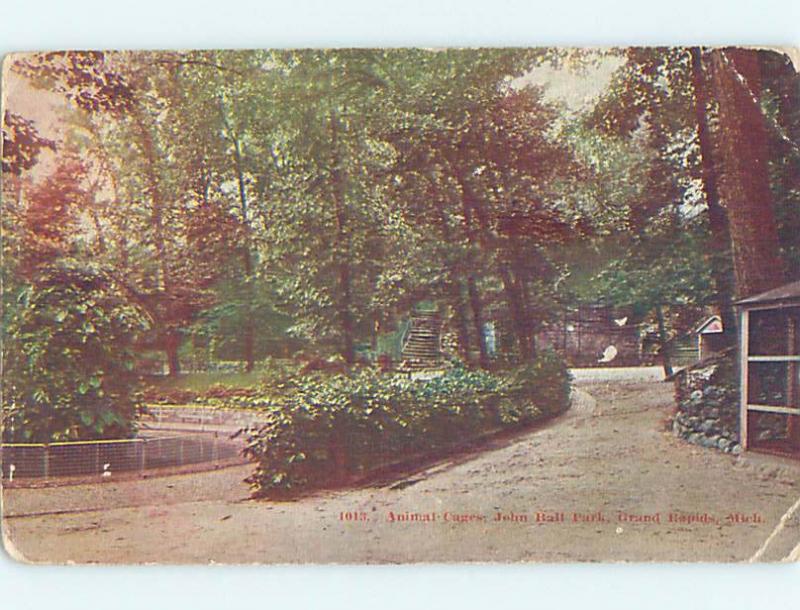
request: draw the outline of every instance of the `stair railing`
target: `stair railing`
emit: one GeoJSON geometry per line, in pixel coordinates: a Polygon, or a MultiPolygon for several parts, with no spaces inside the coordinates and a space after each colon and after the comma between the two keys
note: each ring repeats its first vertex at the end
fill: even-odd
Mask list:
{"type": "Polygon", "coordinates": [[[401,345],[399,357],[402,360],[406,347],[410,338],[413,323],[412,319],[409,319],[402,332],[401,336],[400,345],[401,345]]]}

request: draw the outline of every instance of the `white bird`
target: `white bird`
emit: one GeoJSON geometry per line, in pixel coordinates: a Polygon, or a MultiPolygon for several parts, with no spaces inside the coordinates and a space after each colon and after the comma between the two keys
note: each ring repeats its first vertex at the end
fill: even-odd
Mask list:
{"type": "Polygon", "coordinates": [[[597,361],[600,363],[606,363],[610,362],[615,359],[618,353],[617,348],[613,345],[609,345],[604,351],[602,357],[597,361]]]}
{"type": "Polygon", "coordinates": [[[106,463],[104,464],[103,465],[103,470],[102,477],[110,477],[111,473],[109,469],[110,467],[110,463],[106,463]]]}
{"type": "Polygon", "coordinates": [[[10,464],[9,467],[9,482],[13,482],[14,474],[16,467],[14,464],[10,464]]]}
{"type": "Polygon", "coordinates": [[[627,322],[628,318],[626,315],[625,317],[618,319],[614,319],[615,324],[620,327],[624,326],[627,322]]]}

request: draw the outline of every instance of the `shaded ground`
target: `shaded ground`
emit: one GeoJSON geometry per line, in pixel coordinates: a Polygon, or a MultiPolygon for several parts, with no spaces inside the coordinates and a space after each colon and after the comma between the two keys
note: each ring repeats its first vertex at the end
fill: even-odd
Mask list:
{"type": "Polygon", "coordinates": [[[123,562],[330,562],[683,560],[746,561],[757,553],[760,560],[779,560],[792,553],[800,541],[800,518],[787,511],[800,497],[800,463],[756,455],[736,457],[682,443],[663,430],[662,422],[671,410],[671,384],[640,380],[642,371],[615,375],[613,383],[581,381],[575,407],[546,427],[521,436],[516,442],[461,460],[441,463],[398,484],[323,494],[291,502],[251,501],[242,482],[250,467],[149,480],[34,490],[5,490],[5,533],[16,554],[32,561],[123,562]],[[783,526],[772,536],[783,515],[783,526]],[[499,512],[507,519],[494,521],[499,512]]]}

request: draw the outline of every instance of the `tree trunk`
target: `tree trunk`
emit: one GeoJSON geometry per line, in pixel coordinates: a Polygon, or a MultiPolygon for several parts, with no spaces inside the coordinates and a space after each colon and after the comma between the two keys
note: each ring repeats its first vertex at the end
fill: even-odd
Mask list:
{"type": "MultiPolygon", "coordinates": [[[[145,161],[145,180],[144,191],[150,199],[151,207],[150,221],[153,229],[153,241],[157,256],[157,273],[156,282],[157,290],[167,299],[162,299],[164,310],[159,315],[169,320],[170,313],[171,269],[168,261],[163,214],[164,203],[160,188],[159,178],[160,174],[157,166],[155,145],[151,131],[146,124],[140,108],[134,106],[133,117],[141,138],[142,153],[145,161]]],[[[180,336],[174,331],[166,330],[164,340],[170,376],[177,376],[180,372],[180,365],[177,353],[180,342],[180,336]]]]}
{"type": "Polygon", "coordinates": [[[331,145],[332,154],[331,165],[331,174],[336,221],[337,226],[336,249],[338,258],[339,308],[339,319],[342,336],[342,343],[341,354],[348,365],[353,365],[355,361],[354,332],[354,323],[352,313],[352,294],[350,256],[347,229],[346,198],[346,178],[339,149],[339,123],[335,111],[330,111],[331,145]]]}
{"type": "MultiPolygon", "coordinates": [[[[253,313],[252,256],[249,235],[245,233],[245,242],[243,248],[243,267],[245,279],[245,292],[244,317],[242,328],[243,354],[245,361],[245,371],[250,372],[254,369],[255,359],[253,313]]],[[[230,138],[234,145],[234,164],[237,177],[241,217],[246,232],[249,227],[249,216],[248,201],[240,142],[237,136],[231,133],[230,138]]]]}
{"type": "MultiPolygon", "coordinates": [[[[488,369],[490,365],[483,325],[483,313],[480,292],[474,274],[470,273],[467,279],[468,296],[473,317],[473,323],[475,328],[479,351],[479,365],[484,369],[488,369]]],[[[476,267],[475,257],[472,250],[478,246],[473,223],[473,212],[475,205],[475,197],[464,176],[457,173],[456,177],[461,188],[462,194],[461,200],[464,219],[465,232],[469,243],[470,251],[468,263],[472,269],[476,267]]]]}
{"type": "Polygon", "coordinates": [[[531,298],[529,286],[530,275],[525,266],[524,256],[531,256],[530,252],[524,255],[524,250],[514,237],[512,241],[511,252],[513,256],[512,261],[512,275],[516,288],[516,292],[519,296],[521,318],[527,343],[526,361],[534,361],[537,356],[537,333],[541,326],[541,315],[535,315],[531,305],[531,298]]]}
{"type": "Polygon", "coordinates": [[[474,327],[478,338],[479,356],[479,364],[482,369],[490,369],[490,362],[484,329],[483,310],[480,296],[476,281],[473,275],[469,275],[467,280],[470,305],[472,310],[474,327]]]}
{"type": "MultiPolygon", "coordinates": [[[[466,364],[471,365],[470,343],[467,307],[464,299],[462,275],[455,265],[449,267],[449,291],[454,310],[456,330],[460,354],[466,364]]],[[[451,243],[451,233],[445,213],[444,206],[440,205],[438,209],[441,234],[445,243],[451,243]]],[[[429,187],[427,192],[432,201],[435,197],[434,188],[429,187]]]]}
{"type": "Polygon", "coordinates": [[[667,334],[662,305],[657,305],[655,308],[655,314],[657,319],[658,329],[658,337],[663,369],[666,377],[671,377],[674,371],[671,363],[670,344],[667,334]]]}
{"type": "Polygon", "coordinates": [[[169,376],[174,377],[179,375],[181,371],[180,365],[179,354],[178,355],[181,341],[181,335],[175,331],[170,331],[166,336],[164,342],[164,350],[167,357],[169,376]]]}
{"type": "Polygon", "coordinates": [[[97,211],[93,204],[90,207],[90,213],[94,227],[97,239],[97,253],[100,255],[106,254],[107,248],[104,231],[97,211]]]}
{"type": "Polygon", "coordinates": [[[133,114],[135,122],[140,133],[142,152],[145,159],[146,173],[146,182],[144,188],[145,193],[149,196],[151,204],[151,221],[153,228],[153,240],[157,255],[158,263],[158,272],[157,285],[165,294],[171,287],[170,269],[167,259],[167,253],[163,217],[163,201],[160,189],[159,180],[160,173],[156,164],[156,153],[152,135],[143,118],[141,109],[136,108],[133,114]]]}
{"type": "Polygon", "coordinates": [[[468,317],[467,306],[464,299],[462,281],[459,279],[452,282],[452,290],[454,305],[456,330],[458,338],[459,346],[462,357],[467,365],[472,364],[472,359],[470,351],[471,346],[468,323],[468,317]]]}
{"type": "Polygon", "coordinates": [[[719,193],[727,210],[732,244],[737,297],[741,298],[774,288],[784,282],[784,269],[779,253],[779,244],[770,188],[768,168],[768,144],[763,115],[758,100],[760,93],[760,74],[757,51],[727,48],[712,51],[714,89],[719,105],[719,149],[722,171],[719,184],[719,193]]]}
{"type": "Polygon", "coordinates": [[[528,335],[527,323],[525,319],[525,308],[518,287],[511,275],[511,273],[505,264],[500,264],[500,274],[508,309],[511,315],[514,331],[514,335],[519,355],[519,362],[526,362],[530,356],[530,338],[528,335]]]}
{"type": "Polygon", "coordinates": [[[702,52],[699,47],[691,47],[690,52],[692,63],[692,78],[695,95],[695,110],[701,159],[702,178],[708,209],[708,215],[711,238],[707,243],[707,255],[711,263],[711,269],[724,331],[723,340],[726,345],[735,345],[737,318],[733,307],[734,281],[731,260],[731,241],[727,215],[719,199],[717,170],[713,152],[713,141],[708,122],[708,85],[704,72],[702,52]]]}
{"type": "Polygon", "coordinates": [[[247,245],[243,253],[244,261],[244,269],[246,280],[246,292],[244,308],[245,312],[242,328],[243,349],[245,362],[245,371],[250,372],[254,369],[255,361],[255,330],[253,320],[252,293],[253,289],[252,284],[252,262],[250,249],[247,245]]]}

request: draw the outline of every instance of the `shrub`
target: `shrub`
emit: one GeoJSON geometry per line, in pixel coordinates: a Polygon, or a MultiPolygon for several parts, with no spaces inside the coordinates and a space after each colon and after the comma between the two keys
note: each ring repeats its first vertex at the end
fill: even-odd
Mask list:
{"type": "Polygon", "coordinates": [[[196,402],[200,394],[194,390],[172,387],[162,387],[150,385],[144,388],[142,392],[142,398],[145,403],[172,404],[186,404],[196,402]]]}
{"type": "Polygon", "coordinates": [[[133,434],[139,404],[135,392],[137,380],[134,370],[133,346],[137,333],[146,329],[146,322],[140,310],[126,299],[124,292],[111,276],[99,268],[65,262],[44,269],[22,293],[8,329],[4,363],[4,435],[5,440],[40,442],[128,437],[133,434]]]}
{"type": "Polygon", "coordinates": [[[547,354],[530,366],[504,377],[457,368],[440,377],[425,381],[412,381],[404,377],[383,375],[370,370],[336,376],[310,375],[297,377],[285,383],[280,397],[256,400],[241,398],[233,401],[240,406],[247,403],[264,411],[263,424],[247,431],[247,454],[259,461],[256,471],[248,480],[259,494],[287,492],[298,489],[340,483],[355,475],[417,454],[451,448],[485,433],[508,427],[521,426],[562,411],[568,406],[570,387],[568,371],[557,357],[547,354]]]}
{"type": "Polygon", "coordinates": [[[507,375],[505,397],[503,405],[504,411],[512,422],[527,423],[541,416],[552,416],[560,413],[569,408],[572,377],[565,363],[559,355],[551,351],[543,351],[534,363],[514,369],[507,375]],[[511,416],[516,413],[516,417],[511,416]]]}

